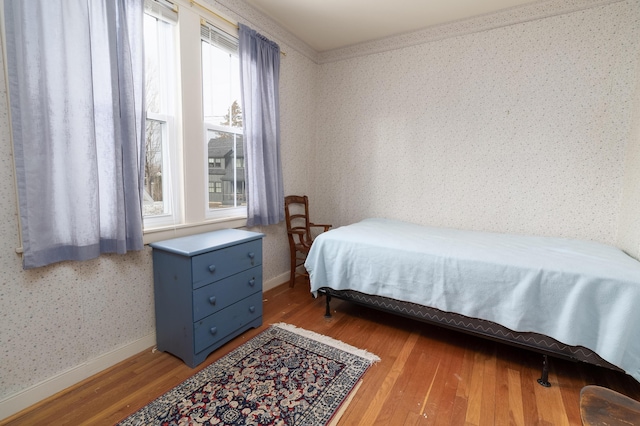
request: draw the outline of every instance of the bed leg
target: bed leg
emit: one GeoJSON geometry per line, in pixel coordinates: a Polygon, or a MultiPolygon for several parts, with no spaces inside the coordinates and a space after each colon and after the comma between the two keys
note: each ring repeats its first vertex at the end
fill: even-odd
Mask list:
{"type": "Polygon", "coordinates": [[[327,293],[325,293],[326,299],[326,305],[325,318],[331,318],[330,306],[331,296],[327,293]]]}
{"type": "Polygon", "coordinates": [[[551,385],[548,380],[548,373],[549,369],[548,364],[548,357],[545,353],[543,356],[543,361],[542,374],[540,378],[537,381],[539,384],[545,387],[550,387],[551,385]]]}

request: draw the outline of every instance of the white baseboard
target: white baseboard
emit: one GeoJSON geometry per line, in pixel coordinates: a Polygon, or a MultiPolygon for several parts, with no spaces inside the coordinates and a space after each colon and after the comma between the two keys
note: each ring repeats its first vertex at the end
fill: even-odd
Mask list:
{"type": "Polygon", "coordinates": [[[263,282],[263,292],[270,290],[284,283],[288,283],[289,281],[290,274],[287,270],[287,272],[281,274],[267,281],[263,282]]]}
{"type": "Polygon", "coordinates": [[[156,345],[156,337],[154,332],[131,343],[97,357],[84,363],[56,375],[0,401],[0,420],[4,419],[71,386],[132,356],[156,345]]]}
{"type": "MultiPolygon", "coordinates": [[[[128,358],[156,345],[156,337],[154,332],[133,342],[56,375],[0,401],[0,421],[63,390],[128,358]]],[[[289,278],[289,272],[285,272],[263,283],[263,291],[267,291],[287,282],[289,278]]]]}

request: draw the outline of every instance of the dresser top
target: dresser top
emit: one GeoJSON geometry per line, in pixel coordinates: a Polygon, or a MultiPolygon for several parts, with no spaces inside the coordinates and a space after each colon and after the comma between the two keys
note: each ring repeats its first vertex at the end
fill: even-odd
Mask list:
{"type": "Polygon", "coordinates": [[[151,243],[150,246],[154,248],[185,256],[192,256],[211,251],[213,249],[220,249],[246,242],[258,239],[263,238],[265,234],[236,229],[225,229],[222,230],[182,237],[151,243]]]}

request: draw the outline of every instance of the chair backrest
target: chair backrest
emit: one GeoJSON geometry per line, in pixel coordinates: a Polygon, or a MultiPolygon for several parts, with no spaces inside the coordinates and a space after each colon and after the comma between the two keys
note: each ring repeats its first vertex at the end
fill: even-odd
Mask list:
{"type": "MultiPolygon", "coordinates": [[[[287,230],[290,241],[294,242],[294,235],[299,235],[304,242],[309,242],[311,238],[309,215],[309,209],[308,198],[306,195],[302,196],[290,195],[285,197],[285,214],[287,230]],[[291,231],[295,231],[299,232],[304,231],[303,236],[291,231]]],[[[298,243],[303,241],[295,241],[298,243]]]]}

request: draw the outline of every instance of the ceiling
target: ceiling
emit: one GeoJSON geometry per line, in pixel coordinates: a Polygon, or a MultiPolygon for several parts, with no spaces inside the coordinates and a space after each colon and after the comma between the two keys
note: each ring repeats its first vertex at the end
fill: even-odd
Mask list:
{"type": "Polygon", "coordinates": [[[432,26],[485,14],[496,12],[500,10],[535,2],[541,0],[243,0],[265,14],[318,52],[322,52],[360,43],[418,30],[432,26]]]}

